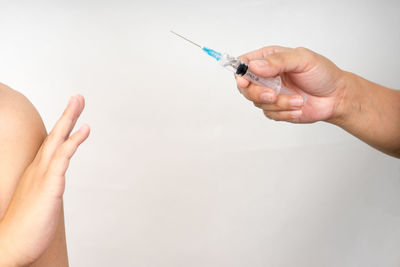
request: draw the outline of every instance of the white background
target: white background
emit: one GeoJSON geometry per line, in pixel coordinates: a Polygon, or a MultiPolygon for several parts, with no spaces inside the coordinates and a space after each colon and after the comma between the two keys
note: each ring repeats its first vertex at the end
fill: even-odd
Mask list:
{"type": "Polygon", "coordinates": [[[301,1],[295,0],[269,1],[129,1],[8,1],[0,0],[0,81],[25,94],[39,110],[48,129],[53,126],[71,95],[81,93],[87,98],[87,107],[81,121],[91,124],[92,134],[73,159],[69,172],[65,200],[67,236],[71,266],[146,266],[150,267],[189,266],[243,267],[272,266],[286,267],[357,266],[400,266],[400,166],[398,161],[374,150],[335,126],[324,123],[297,125],[269,121],[237,92],[233,77],[200,51],[169,33],[172,29],[208,46],[237,55],[268,45],[305,46],[328,57],[340,67],[392,88],[400,88],[400,33],[400,1],[301,1]]]}

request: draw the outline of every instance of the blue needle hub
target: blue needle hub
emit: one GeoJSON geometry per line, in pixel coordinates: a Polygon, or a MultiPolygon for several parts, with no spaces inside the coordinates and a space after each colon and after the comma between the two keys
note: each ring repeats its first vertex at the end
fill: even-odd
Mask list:
{"type": "Polygon", "coordinates": [[[218,61],[221,59],[222,54],[212,49],[206,47],[202,47],[202,50],[205,52],[210,56],[214,58],[218,61]]]}

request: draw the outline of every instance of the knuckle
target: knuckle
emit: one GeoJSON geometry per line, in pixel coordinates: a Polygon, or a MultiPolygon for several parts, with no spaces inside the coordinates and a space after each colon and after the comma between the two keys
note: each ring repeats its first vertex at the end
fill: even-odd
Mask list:
{"type": "Polygon", "coordinates": [[[265,46],[259,49],[263,52],[262,53],[263,58],[267,58],[268,55],[272,53],[270,53],[271,47],[272,46],[265,46]]]}
{"type": "Polygon", "coordinates": [[[286,102],[287,101],[284,101],[280,98],[277,102],[276,104],[278,108],[283,109],[285,109],[287,105],[286,102]]]}
{"type": "Polygon", "coordinates": [[[263,111],[265,116],[269,119],[276,121],[276,119],[272,112],[266,111],[265,110],[263,111]]]}
{"type": "Polygon", "coordinates": [[[55,154],[56,158],[62,158],[66,157],[67,151],[65,147],[66,146],[60,146],[57,150],[55,154]]]}
{"type": "Polygon", "coordinates": [[[266,57],[266,59],[267,65],[273,68],[281,66],[284,64],[284,59],[282,55],[278,53],[277,53],[266,57]]]}
{"type": "Polygon", "coordinates": [[[50,132],[49,136],[48,134],[43,143],[45,145],[50,144],[55,141],[56,138],[55,137],[54,131],[50,132]]]}
{"type": "Polygon", "coordinates": [[[304,47],[300,46],[301,47],[297,47],[296,46],[295,51],[301,54],[307,54],[311,51],[310,50],[304,47]]]}
{"type": "Polygon", "coordinates": [[[258,107],[266,112],[276,112],[280,110],[280,109],[277,105],[273,104],[260,104],[258,107]]]}
{"type": "Polygon", "coordinates": [[[257,102],[253,102],[253,105],[256,107],[261,108],[262,106],[262,104],[257,102]]]}
{"type": "Polygon", "coordinates": [[[265,46],[262,48],[261,49],[263,56],[263,58],[269,58],[267,57],[273,54],[277,53],[278,46],[265,46]]]}
{"type": "Polygon", "coordinates": [[[275,51],[276,47],[277,46],[271,45],[266,45],[268,46],[263,46],[260,50],[264,52],[266,52],[275,51]]]}
{"type": "Polygon", "coordinates": [[[278,54],[274,54],[273,56],[269,56],[265,58],[265,60],[267,63],[267,65],[272,65],[281,58],[280,57],[278,54]]]}
{"type": "Polygon", "coordinates": [[[249,95],[245,95],[245,98],[249,101],[253,102],[255,99],[254,99],[250,96],[249,95]]]}
{"type": "Polygon", "coordinates": [[[241,92],[244,97],[248,100],[254,102],[256,100],[253,95],[251,91],[244,89],[242,89],[241,92]]]}
{"type": "Polygon", "coordinates": [[[67,142],[63,143],[58,149],[56,153],[58,157],[65,158],[69,158],[69,156],[74,149],[75,145],[71,143],[67,142]]]}
{"type": "Polygon", "coordinates": [[[248,95],[248,99],[253,102],[258,101],[258,96],[254,95],[255,94],[250,92],[248,95]]]}
{"type": "Polygon", "coordinates": [[[292,123],[299,123],[300,122],[300,118],[291,118],[286,121],[288,121],[292,123]]]}
{"type": "Polygon", "coordinates": [[[297,52],[304,57],[305,57],[310,60],[315,58],[316,57],[316,53],[315,53],[311,50],[307,48],[303,47],[299,47],[295,48],[296,53],[297,52]]]}

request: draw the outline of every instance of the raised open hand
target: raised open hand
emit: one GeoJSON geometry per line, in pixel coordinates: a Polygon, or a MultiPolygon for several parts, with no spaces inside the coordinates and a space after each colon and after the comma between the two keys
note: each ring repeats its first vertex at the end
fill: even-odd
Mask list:
{"type": "Polygon", "coordinates": [[[58,220],[62,207],[62,198],[65,187],[65,175],[71,158],[78,147],[88,137],[90,130],[88,126],[84,125],[74,134],[70,135],[85,105],[83,96],[78,95],[71,98],[68,105],[63,114],[43,143],[34,160],[28,167],[20,179],[12,199],[5,214],[0,222],[0,266],[24,266],[36,261],[47,248],[52,240],[58,224],[58,220]]]}

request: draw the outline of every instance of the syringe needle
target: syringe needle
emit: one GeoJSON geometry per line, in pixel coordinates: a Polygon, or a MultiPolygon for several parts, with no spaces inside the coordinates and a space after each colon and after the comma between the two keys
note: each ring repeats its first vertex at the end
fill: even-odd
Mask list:
{"type": "MultiPolygon", "coordinates": [[[[257,76],[257,75],[251,72],[246,64],[240,61],[236,58],[229,55],[225,53],[223,54],[212,49],[207,47],[203,47],[198,44],[175,32],[171,30],[170,32],[179,37],[191,43],[196,46],[200,47],[204,52],[215,59],[219,62],[221,66],[230,71],[234,72],[235,74],[243,77],[249,81],[254,83],[260,86],[273,89],[277,94],[281,93],[286,94],[299,94],[299,93],[286,88],[282,86],[282,81],[280,76],[272,77],[269,78],[257,76]]],[[[301,93],[304,103],[305,103],[307,99],[307,95],[305,93],[301,93]]]]}
{"type": "Polygon", "coordinates": [[[176,35],[189,42],[199,47],[200,48],[201,48],[203,47],[198,44],[190,40],[179,34],[178,34],[171,30],[170,32],[176,35]]]}
{"type": "Polygon", "coordinates": [[[209,55],[214,58],[218,61],[219,61],[222,55],[218,52],[206,47],[203,47],[196,43],[179,34],[175,33],[174,31],[170,30],[170,32],[183,39],[187,41],[200,48],[209,55]]]}

